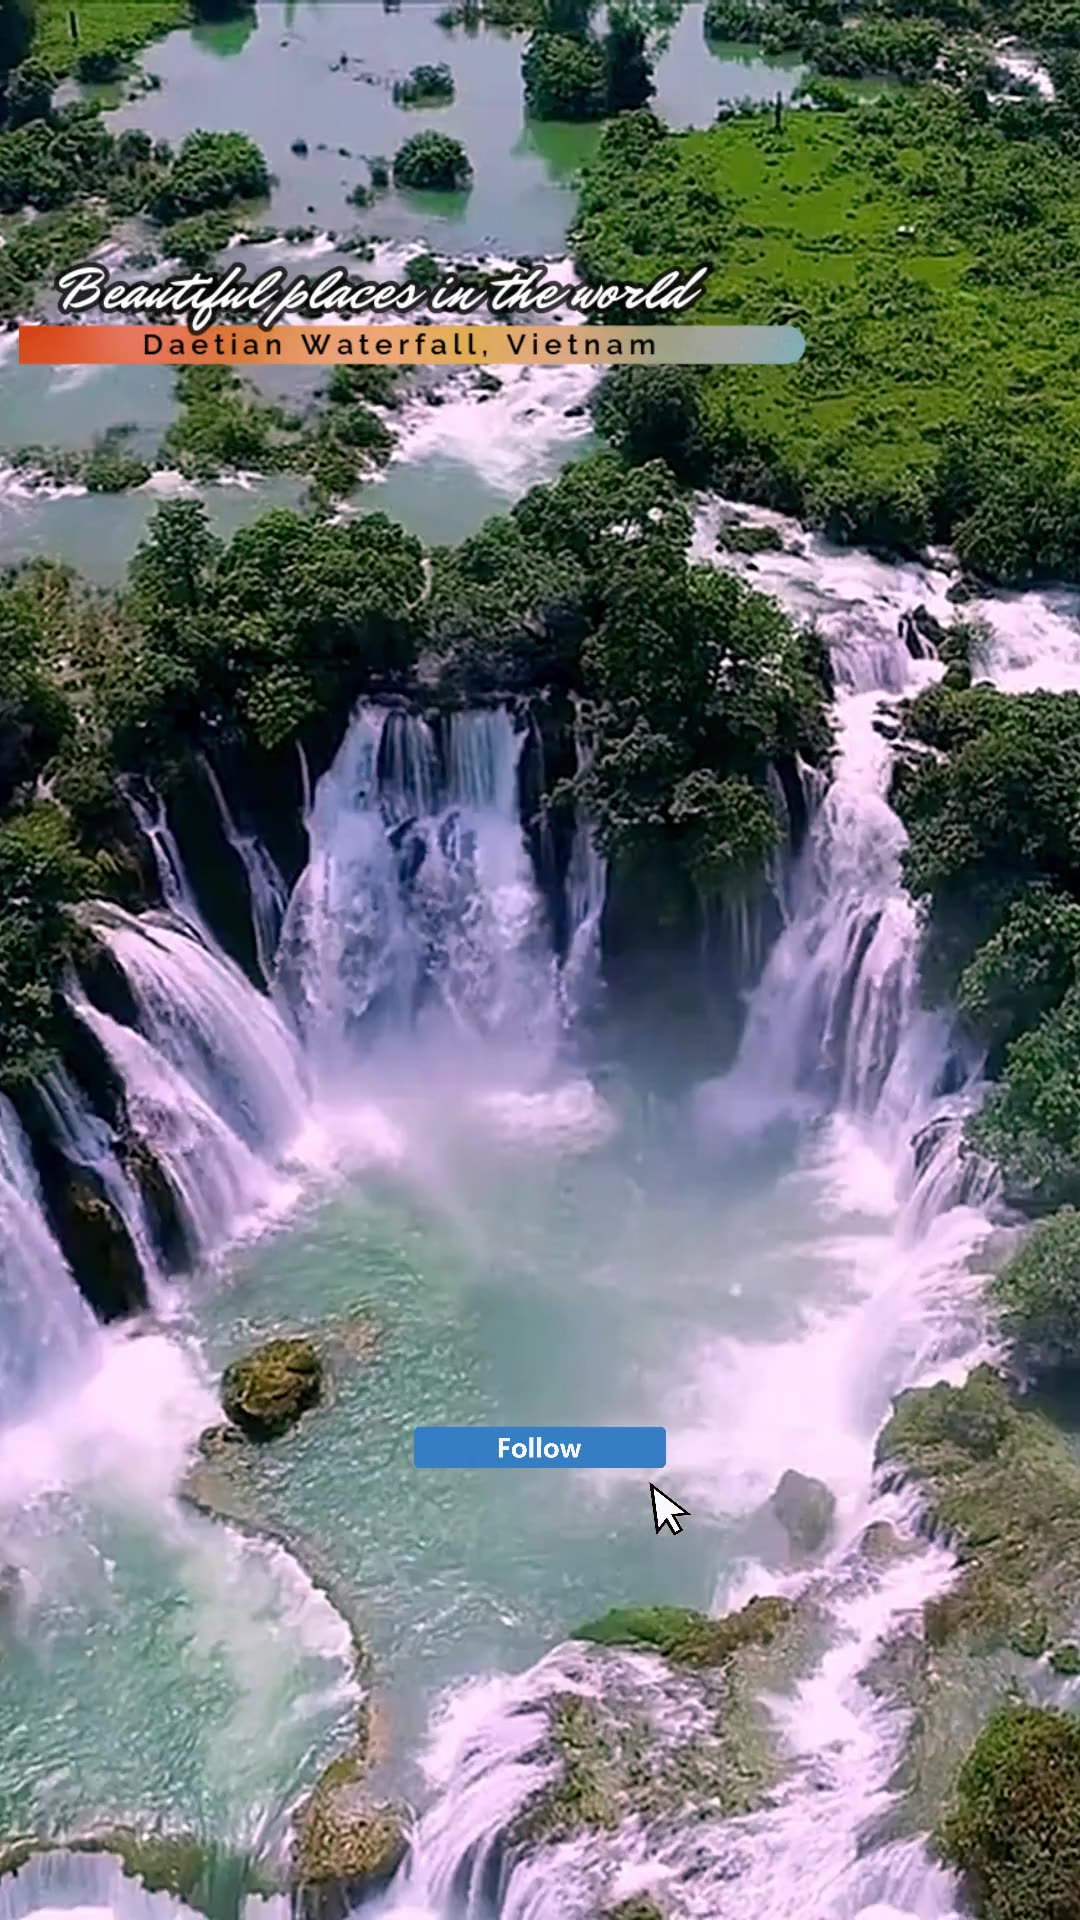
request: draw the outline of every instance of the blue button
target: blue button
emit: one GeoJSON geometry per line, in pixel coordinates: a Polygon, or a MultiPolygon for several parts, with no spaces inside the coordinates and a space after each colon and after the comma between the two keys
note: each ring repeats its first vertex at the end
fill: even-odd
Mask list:
{"type": "Polygon", "coordinates": [[[553,1467],[613,1468],[618,1467],[657,1468],[666,1466],[666,1429],[662,1427],[571,1426],[532,1426],[422,1426],[414,1430],[414,1464],[418,1467],[488,1468],[553,1467]]]}

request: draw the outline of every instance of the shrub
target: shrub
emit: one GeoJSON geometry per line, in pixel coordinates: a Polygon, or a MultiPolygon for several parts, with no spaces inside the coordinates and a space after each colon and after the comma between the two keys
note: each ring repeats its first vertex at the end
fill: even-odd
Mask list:
{"type": "Polygon", "coordinates": [[[413,105],[448,103],[454,99],[454,80],[449,66],[444,63],[429,65],[417,65],[406,79],[394,83],[393,96],[398,104],[413,105]]]}
{"type": "Polygon", "coordinates": [[[545,32],[537,32],[531,37],[522,62],[526,107],[532,115],[541,120],[585,121],[601,117],[605,112],[607,81],[604,53],[598,41],[584,41],[545,32]]]}
{"type": "Polygon", "coordinates": [[[399,148],[394,160],[394,181],[397,186],[420,190],[452,191],[465,189],[472,180],[472,167],[464,148],[458,141],[446,135],[431,131],[425,131],[414,135],[399,148]]]}
{"type": "Polygon", "coordinates": [[[1036,1226],[1022,1248],[990,1281],[990,1297],[1000,1309],[1002,1329],[1027,1361],[1037,1367],[1074,1367],[1080,1364],[1080,1213],[1066,1206],[1036,1226]]]}
{"type": "Polygon", "coordinates": [[[15,70],[8,77],[6,107],[8,124],[13,130],[35,121],[48,119],[52,105],[52,99],[56,84],[55,76],[45,64],[36,58],[30,58],[15,70]]]}
{"type": "Polygon", "coordinates": [[[1076,1920],[1080,1882],[1080,1723],[1071,1715],[1051,1709],[1006,1704],[991,1716],[971,1749],[960,1772],[953,1801],[940,1830],[939,1843],[945,1858],[965,1875],[979,1920],[1076,1920]]]}
{"type": "Polygon", "coordinates": [[[197,131],[187,137],[151,199],[149,211],[165,224],[213,208],[226,207],[237,200],[262,198],[269,192],[270,180],[265,158],[257,145],[244,134],[197,131]]]}

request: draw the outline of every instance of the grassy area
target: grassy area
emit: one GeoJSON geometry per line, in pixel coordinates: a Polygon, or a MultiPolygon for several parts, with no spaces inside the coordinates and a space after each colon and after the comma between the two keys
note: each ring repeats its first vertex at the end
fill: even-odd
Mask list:
{"type": "Polygon", "coordinates": [[[916,546],[930,537],[955,539],[965,561],[988,577],[1011,580],[1070,571],[1080,560],[1080,394],[1074,378],[1071,283],[1080,264],[1080,161],[1051,109],[1014,106],[982,120],[962,102],[938,93],[905,95],[839,112],[789,112],[777,131],[770,116],[742,118],[703,132],[658,135],[645,121],[611,128],[586,179],[575,252],[589,279],[646,282],[672,268],[712,267],[705,296],[691,314],[698,322],[794,323],[807,337],[806,355],[796,368],[718,369],[707,377],[706,394],[720,483],[873,545],[916,546]]]}
{"type": "Polygon", "coordinates": [[[172,28],[186,24],[191,18],[190,0],[37,0],[35,51],[58,76],[69,71],[80,54],[124,49],[131,54],[172,28]],[[77,40],[72,36],[71,17],[75,16],[77,40]]]}

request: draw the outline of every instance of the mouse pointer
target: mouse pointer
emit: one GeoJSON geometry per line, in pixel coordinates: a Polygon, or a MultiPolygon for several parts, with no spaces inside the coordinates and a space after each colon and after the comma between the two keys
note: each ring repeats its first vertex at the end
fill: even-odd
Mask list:
{"type": "Polygon", "coordinates": [[[668,1527],[673,1534],[679,1534],[682,1530],[680,1523],[680,1516],[688,1516],[689,1511],[681,1506],[673,1499],[665,1494],[654,1484],[650,1483],[650,1489],[655,1531],[658,1536],[664,1527],[668,1527]]]}

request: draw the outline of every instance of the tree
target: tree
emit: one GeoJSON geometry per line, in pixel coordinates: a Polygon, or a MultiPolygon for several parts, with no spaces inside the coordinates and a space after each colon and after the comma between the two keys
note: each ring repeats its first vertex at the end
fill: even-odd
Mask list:
{"type": "Polygon", "coordinates": [[[187,136],[149,202],[149,209],[155,218],[166,223],[241,200],[264,198],[270,187],[269,170],[260,148],[246,134],[197,131],[187,136]]]}
{"type": "Polygon", "coordinates": [[[396,186],[420,190],[449,191],[462,190],[468,187],[472,178],[472,166],[461,143],[447,135],[432,131],[425,131],[411,136],[397,151],[393,165],[394,179],[396,186]]]}
{"type": "Polygon", "coordinates": [[[0,0],[0,85],[9,73],[23,62],[29,53],[34,34],[35,12],[33,0],[0,0]]]}
{"type": "Polygon", "coordinates": [[[644,108],[655,92],[645,30],[629,11],[612,6],[608,15],[608,29],[603,41],[605,68],[605,101],[608,112],[614,114],[644,108]]]}
{"type": "Polygon", "coordinates": [[[1034,1227],[1018,1253],[992,1278],[988,1294],[999,1310],[1002,1330],[1023,1361],[1037,1370],[1080,1367],[1080,1214],[1071,1207],[1064,1207],[1034,1227]]]}
{"type": "Polygon", "coordinates": [[[35,58],[29,58],[11,72],[7,81],[7,115],[9,127],[16,129],[32,121],[47,120],[51,111],[53,94],[56,86],[55,76],[43,62],[35,58]]]}
{"type": "Polygon", "coordinates": [[[607,78],[603,48],[594,39],[580,39],[538,31],[531,36],[522,61],[526,107],[530,114],[541,120],[587,121],[601,117],[605,111],[607,78]]]}
{"type": "Polygon", "coordinates": [[[966,1877],[979,1920],[1071,1920],[1077,1910],[1076,1888],[1080,1883],[1080,1722],[1073,1715],[1053,1709],[1008,1703],[993,1712],[965,1759],[938,1839],[945,1859],[966,1877]]]}
{"type": "Polygon", "coordinates": [[[680,479],[700,485],[707,479],[712,456],[711,435],[703,402],[704,386],[701,374],[691,367],[615,368],[603,379],[596,390],[592,411],[597,431],[627,459],[635,463],[663,459],[680,479]]]}

